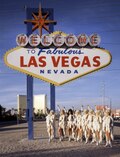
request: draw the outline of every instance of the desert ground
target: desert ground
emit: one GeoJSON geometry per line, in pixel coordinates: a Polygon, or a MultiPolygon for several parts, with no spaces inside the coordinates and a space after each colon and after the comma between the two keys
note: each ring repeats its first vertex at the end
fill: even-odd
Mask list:
{"type": "MultiPolygon", "coordinates": [[[[46,129],[46,125],[45,122],[34,122],[34,140],[28,140],[28,128],[27,123],[20,124],[16,125],[4,126],[0,126],[0,157],[28,157],[26,156],[33,157],[47,157],[45,156],[52,157],[120,157],[120,122],[115,123],[114,132],[114,136],[115,138],[113,142],[113,146],[112,148],[108,147],[104,147],[105,143],[104,140],[101,145],[97,146],[94,144],[90,144],[92,143],[85,144],[85,142],[77,142],[73,141],[69,142],[67,138],[64,141],[60,142],[58,138],[58,135],[56,135],[56,139],[53,141],[49,143],[48,141],[48,137],[46,129]]],[[[56,126],[57,128],[57,123],[56,126]]]]}

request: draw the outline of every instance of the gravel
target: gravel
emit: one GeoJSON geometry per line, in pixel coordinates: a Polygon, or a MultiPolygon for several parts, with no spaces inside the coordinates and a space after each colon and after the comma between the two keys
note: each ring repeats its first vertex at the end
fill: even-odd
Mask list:
{"type": "MultiPolygon", "coordinates": [[[[97,146],[89,143],[88,144],[73,141],[69,142],[67,138],[64,141],[60,142],[57,135],[55,140],[49,143],[48,141],[48,137],[46,129],[46,125],[45,122],[34,122],[34,140],[28,140],[28,135],[27,131],[28,131],[27,123],[2,127],[0,129],[0,157],[28,157],[26,156],[35,157],[39,156],[42,157],[46,157],[44,156],[53,157],[103,157],[120,157],[120,126],[118,122],[114,129],[114,134],[115,138],[113,142],[113,146],[112,148],[106,147],[104,147],[105,143],[105,140],[101,145],[97,146]]],[[[57,131],[56,130],[56,135],[57,133],[57,131]]]]}

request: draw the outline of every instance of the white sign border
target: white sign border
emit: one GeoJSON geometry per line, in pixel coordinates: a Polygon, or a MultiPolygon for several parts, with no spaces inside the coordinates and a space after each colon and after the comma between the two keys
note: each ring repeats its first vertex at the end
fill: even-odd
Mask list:
{"type": "MultiPolygon", "coordinates": [[[[103,53],[104,53],[104,52],[108,54],[110,58],[109,62],[103,66],[101,66],[101,67],[94,70],[92,70],[83,74],[68,80],[61,83],[56,82],[49,79],[42,77],[44,76],[39,76],[35,74],[30,72],[17,67],[12,65],[8,63],[7,58],[8,55],[12,52],[21,48],[22,47],[16,47],[14,48],[9,50],[5,53],[4,57],[4,61],[6,65],[12,69],[16,70],[23,73],[27,75],[29,75],[36,78],[40,79],[46,82],[48,82],[57,86],[59,86],[74,80],[84,76],[93,72],[95,72],[107,66],[111,63],[112,59],[112,56],[108,50],[102,49],[103,53]]],[[[96,49],[101,50],[101,48],[94,48],[96,49]]]]}

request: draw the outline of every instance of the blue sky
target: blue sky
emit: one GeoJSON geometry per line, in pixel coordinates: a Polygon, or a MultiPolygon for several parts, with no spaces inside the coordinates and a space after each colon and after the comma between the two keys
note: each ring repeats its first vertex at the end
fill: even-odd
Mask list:
{"type": "MultiPolygon", "coordinates": [[[[54,18],[57,22],[57,25],[54,27],[55,31],[59,30],[68,33],[72,33],[76,35],[83,33],[90,35],[93,33],[98,33],[101,37],[101,42],[100,46],[106,48],[111,52],[112,56],[112,63],[107,67],[97,72],[88,75],[66,84],[58,87],[56,87],[56,104],[67,107],[75,106],[75,108],[80,108],[81,104],[85,106],[89,104],[93,108],[95,104],[98,105],[104,103],[108,106],[112,101],[112,108],[120,108],[120,66],[119,62],[120,56],[120,40],[119,42],[120,34],[120,0],[90,0],[92,1],[86,0],[59,0],[42,0],[44,1],[36,0],[22,0],[18,1],[12,0],[13,1],[5,0],[0,0],[0,88],[1,86],[0,95],[0,103],[7,108],[17,108],[17,94],[26,94],[26,75],[10,69],[4,64],[3,57],[6,51],[16,46],[16,36],[21,33],[25,33],[26,27],[23,21],[27,18],[26,17],[24,6],[31,7],[38,7],[39,3],[41,2],[43,8],[54,8],[54,18]],[[104,101],[103,100],[104,96],[104,101]]],[[[44,94],[44,93],[48,95],[48,104],[49,106],[50,84],[37,79],[34,79],[34,94],[44,94]]]]}

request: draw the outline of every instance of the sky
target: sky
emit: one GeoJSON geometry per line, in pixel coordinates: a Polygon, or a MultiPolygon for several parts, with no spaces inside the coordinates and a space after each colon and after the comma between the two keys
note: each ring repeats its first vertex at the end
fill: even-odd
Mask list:
{"type": "MultiPolygon", "coordinates": [[[[73,106],[77,109],[79,109],[81,105],[85,106],[90,105],[93,109],[95,105],[112,105],[112,108],[116,109],[120,108],[120,51],[120,40],[119,42],[120,34],[120,1],[118,0],[73,0],[22,0],[18,1],[14,0],[0,0],[0,88],[0,104],[7,108],[17,108],[17,95],[19,94],[26,95],[26,75],[13,70],[7,67],[4,62],[3,58],[6,51],[17,46],[16,43],[16,36],[21,33],[26,33],[26,26],[24,23],[26,16],[25,8],[27,7],[38,8],[40,2],[43,8],[54,8],[54,18],[57,22],[57,24],[54,28],[55,32],[59,30],[69,34],[70,33],[77,35],[81,33],[85,33],[89,36],[93,33],[97,33],[100,35],[101,39],[100,47],[102,47],[110,51],[112,58],[112,63],[107,67],[97,72],[95,72],[85,76],[61,86],[56,87],[56,106],[59,105],[62,107],[70,108],[73,106]]],[[[38,79],[34,79],[34,94],[47,94],[48,107],[50,103],[50,84],[38,79]]]]}

